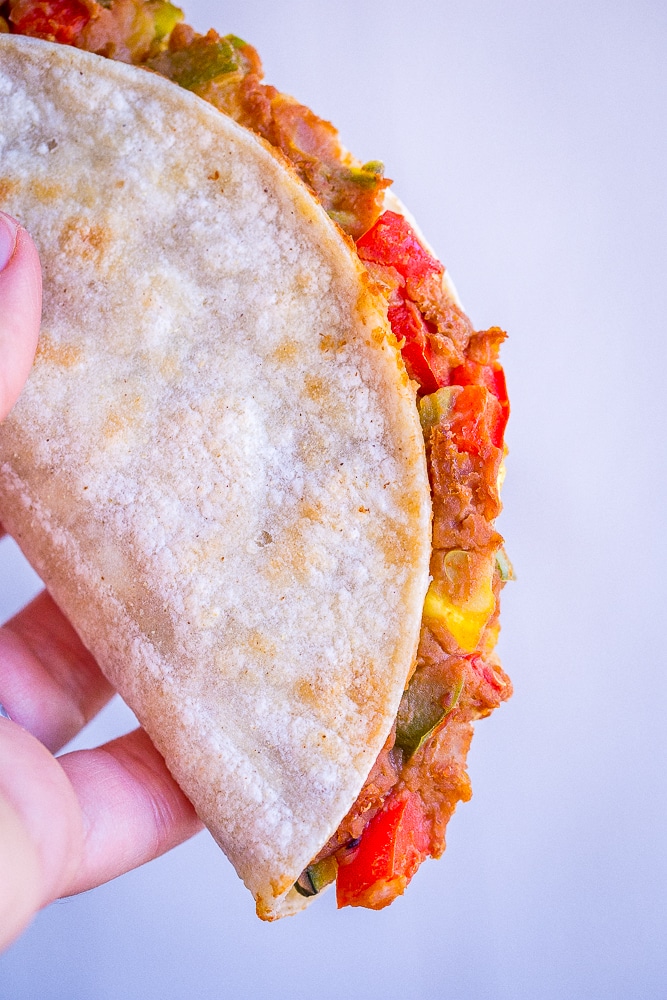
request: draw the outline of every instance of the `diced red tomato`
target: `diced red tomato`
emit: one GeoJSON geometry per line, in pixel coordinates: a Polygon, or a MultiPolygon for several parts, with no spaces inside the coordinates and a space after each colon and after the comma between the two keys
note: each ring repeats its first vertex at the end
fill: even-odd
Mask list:
{"type": "Polygon", "coordinates": [[[445,271],[443,265],[424,249],[411,226],[403,216],[387,210],[382,214],[373,227],[364,234],[357,242],[357,248],[361,259],[395,267],[407,281],[420,281],[432,274],[441,274],[445,271]]]}
{"type": "Polygon", "coordinates": [[[432,275],[442,275],[444,267],[423,248],[412,228],[403,216],[387,210],[377,221],[374,226],[356,242],[360,258],[372,264],[393,269],[407,285],[393,290],[388,313],[389,321],[397,340],[405,342],[401,350],[409,376],[419,383],[421,393],[432,393],[449,382],[449,373],[446,363],[441,360],[433,349],[428,336],[429,328],[417,305],[410,297],[410,291],[432,275]]]}
{"type": "Polygon", "coordinates": [[[91,15],[86,5],[78,0],[20,0],[12,6],[10,19],[17,33],[43,38],[65,44],[73,44],[90,19],[91,15]]]}
{"type": "Polygon", "coordinates": [[[501,403],[506,403],[508,399],[503,369],[498,365],[482,365],[468,359],[464,364],[452,369],[451,376],[451,383],[463,386],[475,384],[486,386],[501,403]]]}
{"type": "Polygon", "coordinates": [[[348,861],[340,861],[337,878],[337,906],[364,906],[380,910],[402,893],[421,863],[430,853],[429,827],[419,795],[408,791],[400,796],[390,796],[381,811],[370,821],[355,852],[348,861]]]}
{"type": "Polygon", "coordinates": [[[398,304],[389,306],[388,317],[392,330],[398,341],[405,341],[401,351],[409,376],[420,384],[421,393],[432,393],[448,382],[448,369],[433,350],[428,339],[428,327],[417,306],[409,300],[403,300],[398,304]]]}
{"type": "Polygon", "coordinates": [[[495,428],[495,436],[499,440],[494,442],[497,447],[501,446],[510,410],[504,372],[500,364],[488,365],[482,365],[468,359],[464,364],[453,369],[450,374],[450,384],[463,386],[472,385],[485,386],[500,403],[502,414],[499,427],[495,428]]]}
{"type": "Polygon", "coordinates": [[[459,450],[474,455],[482,455],[487,452],[490,446],[497,448],[502,447],[502,437],[506,419],[501,405],[497,399],[484,385],[466,385],[456,398],[450,417],[450,426],[459,450]]]}

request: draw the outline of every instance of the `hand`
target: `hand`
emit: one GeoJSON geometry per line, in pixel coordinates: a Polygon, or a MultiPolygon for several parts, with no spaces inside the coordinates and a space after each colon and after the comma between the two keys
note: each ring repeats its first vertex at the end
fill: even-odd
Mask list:
{"type": "MultiPolygon", "coordinates": [[[[112,689],[74,631],[45,592],[0,630],[0,700],[12,720],[0,720],[0,948],[12,942],[39,909],[58,897],[94,887],[161,854],[197,831],[201,826],[191,806],[175,784],[158,752],[141,729],[96,749],[69,753],[57,759],[52,755],[73,738],[113,695],[112,689]]],[[[41,272],[37,253],[28,233],[0,211],[0,420],[4,419],[17,398],[30,369],[37,341],[41,308],[41,272]]]]}

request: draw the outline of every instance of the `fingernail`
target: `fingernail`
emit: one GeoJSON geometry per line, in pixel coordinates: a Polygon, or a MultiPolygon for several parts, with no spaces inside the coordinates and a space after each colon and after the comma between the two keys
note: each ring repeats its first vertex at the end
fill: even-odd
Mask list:
{"type": "Polygon", "coordinates": [[[19,225],[12,217],[3,212],[0,212],[0,272],[3,271],[11,259],[14,253],[19,225]]]}

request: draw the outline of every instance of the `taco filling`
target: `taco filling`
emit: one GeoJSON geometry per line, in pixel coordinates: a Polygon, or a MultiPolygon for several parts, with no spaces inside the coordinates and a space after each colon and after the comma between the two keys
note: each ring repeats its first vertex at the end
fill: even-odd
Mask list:
{"type": "Polygon", "coordinates": [[[477,333],[444,284],[444,268],[425,247],[401,213],[385,209],[388,184],[382,162],[359,163],[342,147],[336,129],[304,106],[262,82],[262,66],[256,50],[235,36],[200,35],[182,22],[182,12],[166,0],[12,0],[0,6],[0,31],[28,35],[73,46],[158,73],[196,94],[259,135],[285,155],[331,217],[356,243],[358,255],[387,300],[388,317],[411,379],[417,384],[417,401],[425,442],[433,512],[431,582],[425,601],[416,662],[389,737],[354,804],[327,845],[301,875],[294,888],[310,897],[336,879],[338,904],[382,908],[400,894],[424,859],[444,851],[446,825],[458,802],[472,795],[465,765],[474,720],[486,716],[511,694],[511,686],[494,653],[499,627],[499,592],[512,571],[493,523],[501,509],[499,490],[503,475],[504,433],[510,408],[498,352],[505,335],[498,327],[477,333]]]}

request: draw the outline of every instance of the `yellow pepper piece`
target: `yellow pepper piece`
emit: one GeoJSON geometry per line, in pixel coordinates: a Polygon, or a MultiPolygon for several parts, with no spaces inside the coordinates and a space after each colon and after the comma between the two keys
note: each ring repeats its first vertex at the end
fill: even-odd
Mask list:
{"type": "Polygon", "coordinates": [[[450,597],[432,583],[426,595],[424,606],[424,617],[443,624],[463,651],[471,654],[478,647],[483,631],[495,609],[495,598],[492,587],[493,573],[493,561],[489,560],[489,571],[484,574],[480,584],[473,595],[462,604],[455,604],[450,597]]]}
{"type": "Polygon", "coordinates": [[[160,40],[169,36],[175,25],[183,20],[184,16],[183,11],[167,0],[162,1],[150,6],[153,13],[156,39],[160,40]]]}

